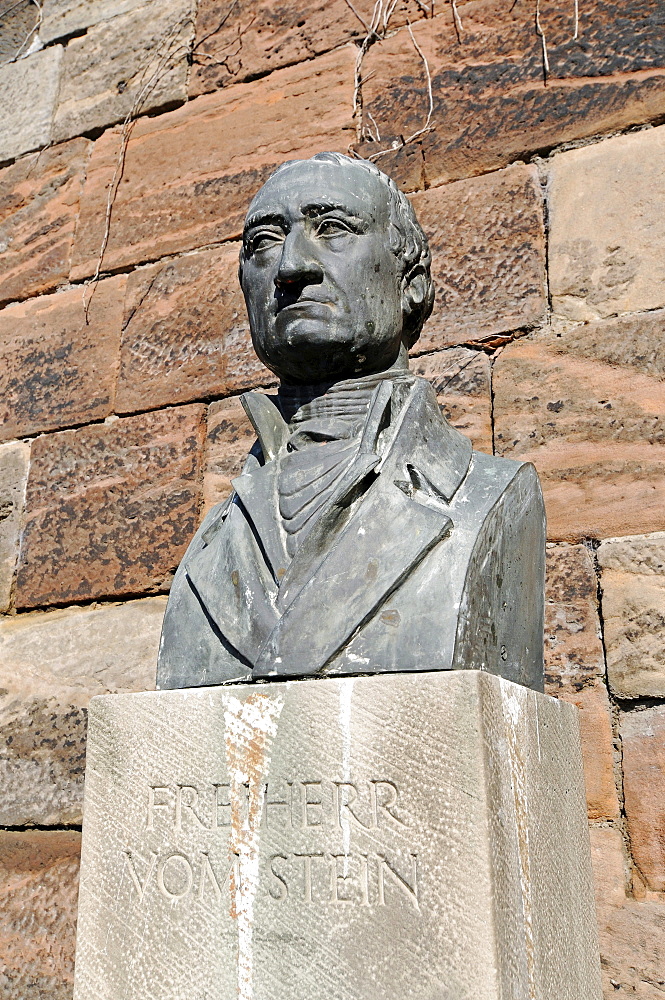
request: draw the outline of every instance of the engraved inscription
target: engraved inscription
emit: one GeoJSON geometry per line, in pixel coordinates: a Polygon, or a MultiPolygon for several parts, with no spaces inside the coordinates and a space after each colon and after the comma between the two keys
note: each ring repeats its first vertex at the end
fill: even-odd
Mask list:
{"type": "MultiPolygon", "coordinates": [[[[357,854],[313,852],[312,853],[274,854],[266,860],[266,879],[261,879],[265,894],[278,903],[289,899],[308,904],[333,904],[383,907],[404,900],[418,910],[418,871],[417,854],[413,852],[399,858],[372,852],[357,854]]],[[[190,897],[200,901],[228,902],[241,878],[237,855],[228,862],[228,856],[215,856],[212,851],[203,851],[190,855],[177,849],[161,856],[153,851],[147,859],[126,848],[123,853],[134,892],[134,902],[141,905],[152,888],[165,899],[174,902],[190,897]]]]}
{"type": "Polygon", "coordinates": [[[409,826],[396,782],[386,777],[363,780],[335,780],[313,776],[272,780],[262,786],[262,808],[259,814],[251,808],[249,784],[239,783],[239,796],[228,781],[153,783],[146,788],[145,831],[174,842],[172,848],[142,852],[126,848],[122,854],[134,904],[141,907],[152,892],[174,905],[186,900],[230,906],[244,880],[243,868],[230,836],[232,821],[240,828],[270,834],[274,851],[260,861],[258,892],[277,904],[379,907],[406,905],[419,910],[418,856],[403,845],[409,826]],[[183,842],[191,845],[192,838],[204,841],[200,850],[183,849],[183,842]],[[363,847],[350,848],[349,835],[354,829],[363,847]],[[303,832],[311,843],[311,849],[302,850],[303,832]],[[298,849],[288,840],[298,834],[298,849]]]}
{"type": "MultiPolygon", "coordinates": [[[[357,782],[312,778],[304,780],[274,780],[264,785],[262,817],[262,827],[273,830],[342,829],[346,823],[365,830],[394,829],[407,825],[400,811],[398,788],[392,780],[380,779],[357,782]]],[[[147,800],[146,830],[221,829],[231,826],[230,784],[212,782],[208,784],[149,785],[147,800]]],[[[245,798],[242,820],[246,820],[247,802],[245,798]]]]}

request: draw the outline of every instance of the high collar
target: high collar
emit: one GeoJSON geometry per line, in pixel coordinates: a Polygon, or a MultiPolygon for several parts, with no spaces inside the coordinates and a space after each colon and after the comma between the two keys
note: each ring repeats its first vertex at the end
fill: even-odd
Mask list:
{"type": "MultiPolygon", "coordinates": [[[[472,453],[471,441],[450,425],[440,411],[434,390],[425,379],[407,374],[407,378],[398,377],[380,382],[391,387],[381,391],[389,400],[385,419],[382,423],[379,472],[406,484],[420,475],[448,502],[452,498],[467,473],[472,453]]],[[[286,444],[291,431],[274,402],[262,393],[252,391],[241,396],[241,402],[257,434],[265,463],[270,463],[286,444]]],[[[376,401],[379,388],[372,392],[372,398],[376,401]]]]}
{"type": "Polygon", "coordinates": [[[284,419],[291,424],[303,422],[316,416],[355,417],[367,411],[374,390],[383,380],[409,376],[408,357],[406,349],[402,346],[395,362],[387,369],[380,372],[337,381],[308,385],[291,385],[282,383],[279,388],[276,401],[284,419]]]}

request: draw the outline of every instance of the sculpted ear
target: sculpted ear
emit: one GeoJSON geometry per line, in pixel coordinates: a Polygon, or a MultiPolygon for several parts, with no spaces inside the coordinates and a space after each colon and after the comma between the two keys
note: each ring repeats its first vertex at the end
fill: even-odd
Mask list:
{"type": "Polygon", "coordinates": [[[427,276],[422,268],[416,267],[409,273],[404,275],[402,286],[402,307],[404,315],[409,315],[420,308],[423,304],[428,294],[428,290],[429,284],[427,276]]]}

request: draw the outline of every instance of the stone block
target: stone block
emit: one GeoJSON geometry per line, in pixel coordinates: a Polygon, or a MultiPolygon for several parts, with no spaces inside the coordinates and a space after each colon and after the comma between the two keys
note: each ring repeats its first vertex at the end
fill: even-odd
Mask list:
{"type": "Polygon", "coordinates": [[[0,304],[44,293],[67,281],[70,266],[71,252],[79,206],[79,198],[91,143],[84,139],[76,139],[26,157],[0,171],[0,304]]]}
{"type": "Polygon", "coordinates": [[[2,334],[0,338],[0,441],[104,418],[112,412],[118,369],[125,275],[102,280],[94,289],[86,322],[83,291],[80,287],[9,306],[2,312],[2,334]]]}
{"type": "Polygon", "coordinates": [[[440,15],[412,27],[419,53],[406,28],[371,46],[363,63],[363,107],[365,132],[408,137],[422,130],[428,122],[429,98],[425,58],[433,90],[432,129],[419,136],[428,183],[434,186],[447,181],[487,172],[566,142],[622,130],[631,125],[662,119],[665,108],[665,59],[660,41],[660,6],[658,0],[591,0],[579,9],[578,36],[575,40],[575,4],[541,3],[539,16],[546,37],[550,70],[544,85],[542,42],[535,29],[533,8],[527,4],[506,5],[502,0],[479,0],[458,5],[463,28],[459,37],[449,5],[436,5],[440,15]]]}
{"type": "Polygon", "coordinates": [[[18,2],[2,3],[2,22],[0,26],[0,66],[24,54],[30,46],[35,32],[39,25],[41,12],[33,0],[18,0],[18,2]]]}
{"type": "Polygon", "coordinates": [[[144,414],[41,437],[33,443],[26,501],[26,516],[16,590],[16,607],[28,608],[99,597],[150,592],[169,588],[171,578],[197,526],[201,490],[200,477],[204,436],[205,408],[197,404],[144,414]]]}
{"type": "Polygon", "coordinates": [[[136,117],[159,108],[183,102],[186,97],[189,46],[194,32],[193,0],[160,0],[159,4],[150,2],[93,26],[86,34],[69,42],[63,59],[61,83],[53,128],[54,138],[58,141],[123,121],[130,114],[136,117]]]}
{"type": "Polygon", "coordinates": [[[612,690],[618,698],[665,697],[665,650],[662,643],[665,630],[665,533],[603,541],[598,551],[598,558],[602,571],[604,637],[607,654],[608,679],[612,690]]]}
{"type": "Polygon", "coordinates": [[[42,41],[49,42],[80,32],[102,21],[106,21],[146,4],[146,0],[42,0],[42,20],[39,32],[42,41]]]}
{"type": "MultiPolygon", "coordinates": [[[[264,75],[276,69],[310,59],[350,41],[359,41],[365,37],[374,9],[374,0],[355,0],[352,7],[343,0],[311,0],[305,5],[294,0],[263,0],[259,3],[241,0],[221,12],[218,0],[200,0],[197,11],[196,31],[189,96],[196,96],[234,83],[264,75]]],[[[390,20],[391,29],[421,18],[425,12],[417,0],[398,0],[390,20]]]]}
{"type": "Polygon", "coordinates": [[[29,443],[13,442],[0,446],[0,612],[5,612],[10,608],[12,587],[19,548],[21,522],[24,506],[30,449],[29,443]]]}
{"type": "Polygon", "coordinates": [[[597,593],[597,580],[591,553],[582,545],[550,545],[547,549],[545,618],[545,657],[546,691],[575,705],[580,711],[580,732],[584,767],[588,814],[591,819],[618,819],[620,810],[614,775],[614,754],[611,709],[604,681],[605,668],[601,638],[597,593]]]}
{"type": "Polygon", "coordinates": [[[545,628],[545,673],[548,693],[556,696],[561,692],[576,693],[604,678],[605,671],[597,592],[597,580],[592,553],[583,545],[548,544],[546,554],[545,628]]]}
{"type": "MultiPolygon", "coordinates": [[[[628,370],[628,377],[632,377],[632,372],[638,372],[663,380],[665,376],[665,339],[662,335],[665,324],[665,309],[574,325],[554,319],[554,325],[557,329],[556,338],[561,348],[569,354],[628,370]]],[[[654,384],[654,391],[658,391],[658,386],[654,384]]]]}
{"type": "Polygon", "coordinates": [[[555,156],[550,162],[548,192],[550,229],[549,242],[549,279],[554,313],[571,319],[588,321],[616,314],[665,307],[665,179],[662,168],[665,151],[665,126],[621,136],[555,156]]]}
{"type": "Polygon", "coordinates": [[[665,966],[665,912],[661,899],[653,894],[646,900],[637,900],[626,893],[626,867],[621,834],[617,829],[597,828],[590,830],[601,955],[601,966],[605,1000],[628,997],[638,1000],[657,1000],[665,984],[663,973],[665,966]]]}
{"type": "Polygon", "coordinates": [[[0,67],[0,91],[3,103],[3,120],[0,135],[0,164],[45,145],[50,141],[55,104],[58,91],[63,51],[62,46],[56,45],[0,67]]]}
{"type": "Polygon", "coordinates": [[[614,774],[614,746],[612,726],[612,711],[606,686],[602,679],[596,679],[593,683],[578,691],[568,689],[560,692],[557,696],[578,707],[588,815],[591,820],[617,820],[621,814],[614,774]]]}
{"type": "Polygon", "coordinates": [[[154,689],[158,645],[166,599],[156,596],[118,606],[106,605],[16,616],[0,620],[0,731],[3,740],[0,755],[0,826],[71,824],[80,822],[82,813],[87,706],[92,695],[154,689]]]}
{"type": "Polygon", "coordinates": [[[412,202],[429,240],[432,253],[432,270],[436,291],[435,307],[415,350],[429,350],[467,341],[474,341],[534,324],[544,316],[546,306],[543,201],[537,175],[533,167],[518,165],[502,171],[436,188],[413,196],[412,202]]]}
{"type": "Polygon", "coordinates": [[[218,998],[365,998],[412,995],[470,1000],[529,995],[536,1000],[601,998],[588,841],[575,711],[563,703],[479,671],[432,672],[428,674],[326,679],[102,697],[91,702],[75,988],[75,998],[194,998],[213,991],[218,998]]]}
{"type": "Polygon", "coordinates": [[[81,835],[75,831],[2,831],[0,835],[0,949],[3,958],[0,967],[0,995],[5,1000],[71,1000],[73,986],[79,859],[81,835]]]}
{"type": "MultiPolygon", "coordinates": [[[[643,374],[635,367],[577,355],[579,337],[575,332],[569,344],[566,332],[559,337],[553,333],[513,342],[502,351],[493,366],[495,444],[498,454],[533,462],[539,473],[545,497],[549,538],[576,542],[586,537],[601,538],[665,529],[665,387],[662,380],[643,374]]],[[[614,352],[616,325],[608,323],[608,353],[614,352]]],[[[593,339],[599,355],[604,333],[596,328],[593,339]]]]}
{"type": "Polygon", "coordinates": [[[233,392],[274,381],[274,376],[257,359],[252,347],[244,301],[238,280],[238,243],[223,248],[189,255],[134,271],[128,281],[116,408],[118,412],[130,412],[233,392]]]}
{"type": "Polygon", "coordinates": [[[434,388],[442,411],[451,424],[471,439],[475,449],[493,454],[492,439],[490,369],[489,357],[481,352],[459,347],[410,359],[411,372],[429,379],[434,388]]]}
{"type": "MultiPolygon", "coordinates": [[[[115,268],[238,237],[249,201],[277,164],[289,158],[307,157],[323,149],[346,150],[352,137],[351,126],[355,46],[346,46],[314,62],[275,72],[266,78],[201,97],[174,111],[153,118],[143,117],[133,128],[127,150],[122,181],[116,196],[104,266],[115,268]]],[[[77,279],[93,274],[103,240],[107,187],[114,173],[121,141],[120,130],[108,130],[95,144],[86,179],[74,251],[72,277],[77,279]]]]}
{"type": "Polygon", "coordinates": [[[624,792],[625,809],[632,854],[636,865],[648,888],[660,892],[665,891],[665,705],[657,705],[620,714],[620,729],[623,754],[624,792]]]}

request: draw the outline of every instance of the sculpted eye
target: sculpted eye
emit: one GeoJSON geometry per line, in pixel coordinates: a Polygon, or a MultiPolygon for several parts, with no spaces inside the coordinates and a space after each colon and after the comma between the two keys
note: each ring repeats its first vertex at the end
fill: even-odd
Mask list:
{"type": "Polygon", "coordinates": [[[250,254],[264,250],[283,242],[283,235],[277,232],[269,230],[263,230],[252,235],[248,241],[250,254]]]}
{"type": "Polygon", "coordinates": [[[317,228],[317,235],[325,237],[331,237],[348,234],[352,231],[351,227],[347,224],[340,220],[335,218],[323,219],[319,224],[317,228]]]}

